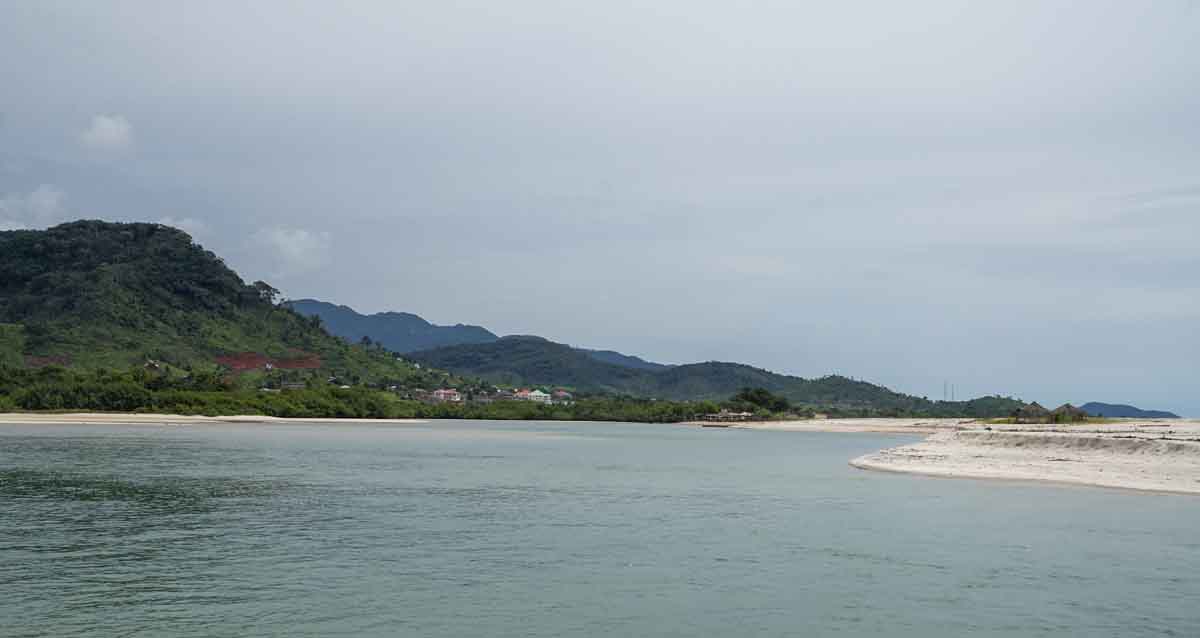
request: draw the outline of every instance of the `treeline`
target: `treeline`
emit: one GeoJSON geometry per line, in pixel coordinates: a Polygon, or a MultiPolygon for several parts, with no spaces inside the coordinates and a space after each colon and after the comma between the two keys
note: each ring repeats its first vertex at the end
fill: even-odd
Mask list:
{"type": "Polygon", "coordinates": [[[127,371],[96,370],[84,371],[53,367],[31,370],[0,366],[0,411],[63,411],[136,412],[219,416],[245,414],[297,418],[437,418],[680,422],[719,408],[710,402],[673,402],[617,398],[587,398],[569,405],[549,405],[520,401],[504,401],[492,403],[428,404],[399,398],[394,392],[360,386],[349,388],[321,386],[279,391],[253,390],[229,386],[216,374],[196,374],[185,377],[174,377],[138,369],[127,371]]]}
{"type": "MultiPolygon", "coordinates": [[[[811,406],[793,406],[787,399],[760,388],[745,388],[726,401],[669,401],[624,397],[586,397],[569,404],[546,404],[524,401],[497,401],[490,403],[425,403],[400,398],[396,393],[366,386],[342,387],[314,384],[302,389],[275,390],[253,389],[230,384],[228,379],[214,372],[197,372],[183,376],[154,372],[141,368],[123,371],[56,368],[26,369],[0,365],[0,411],[67,411],[136,412],[219,416],[245,414],[297,418],[427,418],[619,421],[636,422],[678,422],[698,419],[723,410],[749,413],[754,419],[809,418],[817,411],[811,406]]],[[[928,414],[898,413],[833,408],[820,410],[831,416],[941,416],[928,414]]],[[[952,414],[947,416],[994,416],[990,414],[952,414]]]]}

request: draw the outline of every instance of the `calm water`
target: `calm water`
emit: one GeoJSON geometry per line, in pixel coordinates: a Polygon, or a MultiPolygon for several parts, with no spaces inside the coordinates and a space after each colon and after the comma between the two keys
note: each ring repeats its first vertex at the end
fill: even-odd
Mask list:
{"type": "Polygon", "coordinates": [[[427,425],[314,425],[165,427],[0,426],[0,635],[9,636],[964,636],[1200,636],[1200,499],[1095,489],[933,479],[862,472],[845,465],[852,456],[906,441],[895,437],[757,432],[648,425],[444,422],[427,425]]]}

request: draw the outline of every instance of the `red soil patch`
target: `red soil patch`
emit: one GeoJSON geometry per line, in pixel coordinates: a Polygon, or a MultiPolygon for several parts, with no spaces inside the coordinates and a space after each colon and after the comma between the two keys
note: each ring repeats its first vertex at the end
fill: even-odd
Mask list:
{"type": "Polygon", "coordinates": [[[71,365],[71,357],[68,355],[56,355],[44,356],[24,355],[24,363],[27,368],[41,368],[51,366],[58,366],[67,367],[71,365]]]}
{"type": "Polygon", "coordinates": [[[275,369],[315,369],[321,367],[322,361],[317,355],[299,351],[294,351],[295,356],[284,359],[274,359],[258,353],[250,352],[237,353],[216,357],[215,361],[219,364],[228,367],[234,372],[265,369],[269,366],[275,369]]]}

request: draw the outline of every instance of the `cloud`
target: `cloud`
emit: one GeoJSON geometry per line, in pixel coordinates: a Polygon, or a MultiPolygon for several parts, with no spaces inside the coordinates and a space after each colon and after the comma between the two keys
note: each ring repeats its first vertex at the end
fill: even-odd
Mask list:
{"type": "Polygon", "coordinates": [[[329,233],[295,228],[277,228],[263,229],[254,235],[255,242],[260,251],[264,251],[271,260],[272,276],[282,277],[310,272],[331,262],[331,239],[329,233]]]}
{"type": "Polygon", "coordinates": [[[52,185],[42,184],[28,194],[7,194],[0,198],[0,229],[9,230],[36,227],[45,227],[62,220],[64,213],[63,202],[66,194],[52,185]]]}
{"type": "Polygon", "coordinates": [[[121,151],[130,147],[133,142],[132,128],[129,122],[123,115],[94,115],[90,127],[80,134],[80,142],[90,148],[104,150],[121,151]]]}
{"type": "Polygon", "coordinates": [[[186,232],[194,238],[200,236],[206,235],[209,231],[208,225],[202,221],[190,217],[178,218],[168,216],[157,219],[156,223],[180,229],[186,232]]]}

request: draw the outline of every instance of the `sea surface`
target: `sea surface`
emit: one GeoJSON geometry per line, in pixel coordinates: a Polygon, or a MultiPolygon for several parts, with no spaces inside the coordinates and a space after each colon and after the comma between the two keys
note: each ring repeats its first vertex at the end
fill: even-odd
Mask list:
{"type": "Polygon", "coordinates": [[[856,455],[911,441],[911,437],[708,429],[670,425],[447,421],[424,424],[330,424],[159,426],[0,426],[0,636],[523,636],[945,636],[1200,636],[1200,498],[1077,487],[930,478],[865,472],[846,465],[856,455]]]}

